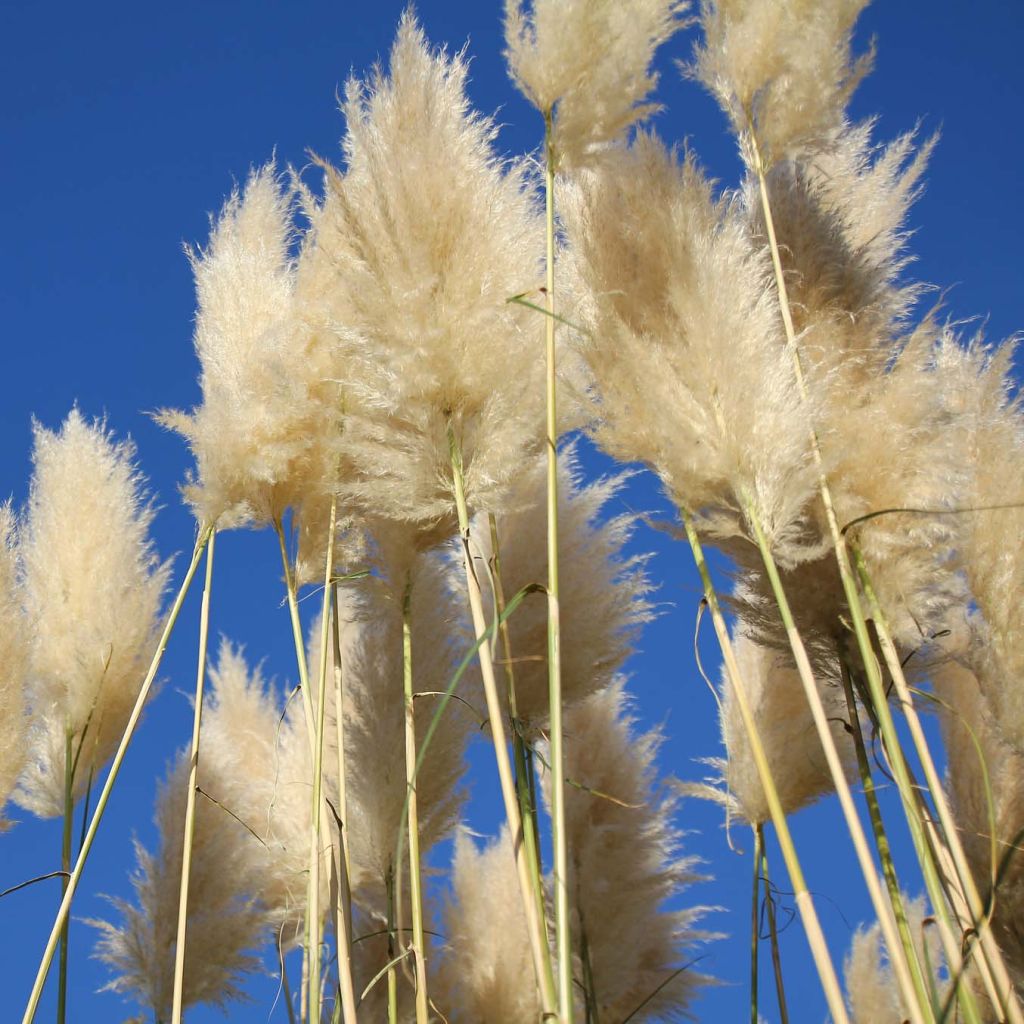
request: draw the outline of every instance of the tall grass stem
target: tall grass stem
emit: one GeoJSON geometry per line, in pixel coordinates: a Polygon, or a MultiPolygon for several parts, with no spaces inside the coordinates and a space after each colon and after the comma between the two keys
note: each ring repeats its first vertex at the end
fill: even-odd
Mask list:
{"type": "Polygon", "coordinates": [[[570,909],[568,887],[568,851],[565,804],[564,739],[562,712],[558,546],[557,374],[555,342],[555,163],[552,110],[544,111],[545,139],[546,302],[548,315],[545,319],[546,359],[548,598],[548,649],[552,835],[553,843],[553,879],[560,1024],[573,1024],[573,989],[570,909]]]}
{"type": "Polygon", "coordinates": [[[209,613],[212,587],[216,531],[215,527],[211,528],[206,553],[206,568],[200,615],[196,685],[190,755],[190,767],[187,785],[183,840],[183,849],[180,882],[172,1002],[172,1024],[181,1024],[183,1008],[183,992],[189,889],[195,821],[201,727],[206,669],[209,628],[209,613]]]}
{"type": "Polygon", "coordinates": [[[523,828],[503,724],[504,716],[498,693],[490,643],[482,641],[488,630],[483,607],[482,596],[470,545],[470,524],[465,492],[461,449],[450,422],[448,428],[454,494],[462,543],[464,568],[475,635],[479,643],[478,655],[502,796],[514,855],[542,1012],[542,1020],[557,1019],[557,996],[550,986],[550,950],[538,914],[523,839],[523,828]]]}

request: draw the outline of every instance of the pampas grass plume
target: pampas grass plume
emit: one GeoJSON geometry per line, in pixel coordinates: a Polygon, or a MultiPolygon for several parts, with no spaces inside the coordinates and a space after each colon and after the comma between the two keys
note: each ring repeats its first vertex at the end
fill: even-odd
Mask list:
{"type": "Polygon", "coordinates": [[[135,449],[129,441],[116,442],[102,421],[89,424],[74,408],[58,433],[35,424],[34,472],[21,534],[25,604],[32,630],[29,699],[34,719],[28,762],[15,799],[27,809],[47,818],[64,812],[65,735],[71,734],[74,753],[81,749],[74,781],[74,796],[78,798],[115,749],[132,708],[155,645],[161,601],[168,578],[169,563],[160,563],[148,532],[155,512],[134,463],[135,449]]]}
{"type": "Polygon", "coordinates": [[[684,26],[683,15],[690,5],[688,0],[631,0],[532,0],[527,13],[525,0],[505,0],[506,56],[514,83],[544,115],[556,110],[553,142],[556,160],[561,167],[582,166],[604,145],[621,137],[632,124],[644,120],[659,108],[645,101],[658,82],[650,68],[656,48],[684,26]]]}

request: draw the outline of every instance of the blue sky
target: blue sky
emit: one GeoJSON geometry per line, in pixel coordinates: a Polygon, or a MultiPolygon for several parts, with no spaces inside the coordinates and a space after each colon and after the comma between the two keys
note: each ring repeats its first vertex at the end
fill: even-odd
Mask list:
{"type": "MultiPolygon", "coordinates": [[[[208,219],[237,180],[276,151],[279,162],[305,165],[310,150],[335,159],[342,127],[334,96],[352,68],[360,72],[386,53],[403,3],[381,0],[370,7],[348,3],[193,0],[161,5],[112,2],[5,3],[0,10],[0,140],[0,202],[4,239],[0,277],[4,388],[0,409],[0,496],[23,500],[28,480],[31,416],[56,427],[76,400],[87,415],[106,414],[117,433],[132,435],[162,508],[155,531],[161,553],[188,552],[193,525],[176,492],[190,459],[181,442],[154,425],[147,413],[164,406],[189,407],[198,399],[191,333],[195,297],[182,243],[204,240],[208,219]]],[[[880,115],[879,134],[886,139],[921,122],[926,132],[942,128],[923,197],[913,212],[915,276],[941,287],[951,319],[979,318],[993,340],[1022,329],[1020,241],[1024,220],[1019,198],[1024,151],[1019,124],[1024,95],[1018,60],[1024,49],[1024,7],[998,0],[967,5],[916,1],[869,7],[857,35],[878,38],[878,67],[853,100],[853,116],[880,115]]],[[[634,548],[651,551],[664,615],[647,629],[630,667],[642,721],[666,726],[662,767],[682,778],[700,778],[698,759],[718,753],[713,703],[693,664],[691,638],[699,592],[686,550],[645,529],[634,548]]],[[[165,664],[163,689],[141,728],[86,874],[76,916],[104,914],[97,892],[127,895],[132,831],[149,841],[155,781],[190,730],[190,710],[180,691],[192,687],[197,600],[191,600],[165,664]]],[[[690,851],[704,858],[714,879],[685,895],[690,902],[724,907],[707,924],[733,937],[707,946],[700,968],[730,983],[711,990],[696,1008],[702,1021],[743,1019],[748,863],[729,848],[716,810],[688,803],[682,818],[690,851]]],[[[237,532],[221,540],[212,628],[246,644],[282,682],[293,672],[272,536],[237,532]]],[[[504,74],[499,3],[424,0],[417,6],[430,38],[458,47],[467,41],[473,59],[471,95],[480,110],[500,112],[502,149],[517,154],[535,147],[540,125],[504,74]]],[[[854,926],[868,917],[865,896],[835,812],[827,807],[800,814],[794,824],[835,956],[841,961],[854,926]]],[[[681,81],[671,62],[689,53],[688,33],[663,52],[658,131],[671,140],[687,139],[716,177],[733,184],[739,163],[719,111],[697,86],[681,81]]],[[[46,883],[0,901],[0,970],[6,1005],[17,1008],[27,994],[56,903],[56,884],[46,883]]],[[[26,821],[0,840],[0,888],[58,866],[59,823],[26,821]]],[[[93,994],[106,978],[103,967],[85,958],[92,934],[79,924],[73,933],[72,1020],[81,1024],[122,1020],[133,1012],[117,996],[93,994]]],[[[784,937],[794,1021],[822,1021],[825,1012],[797,924],[784,937]]],[[[496,821],[489,755],[479,746],[474,754],[472,824],[484,830],[496,821]]],[[[275,986],[266,979],[254,982],[254,1003],[229,1019],[267,1020],[275,986]]],[[[638,509],[665,510],[649,478],[633,482],[625,500],[638,509]]],[[[718,664],[709,636],[703,644],[706,665],[718,664]]],[[[201,1009],[188,1018],[198,1024],[221,1016],[201,1009]]],[[[595,472],[608,464],[593,454],[587,462],[595,472]]],[[[40,1020],[53,1014],[47,999],[40,1020]]]]}

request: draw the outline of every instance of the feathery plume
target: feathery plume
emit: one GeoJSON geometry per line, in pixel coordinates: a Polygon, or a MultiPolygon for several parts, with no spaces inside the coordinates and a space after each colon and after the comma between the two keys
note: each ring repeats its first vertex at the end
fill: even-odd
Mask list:
{"type": "Polygon", "coordinates": [[[965,509],[975,509],[955,518],[961,527],[960,553],[975,612],[971,617],[971,644],[963,657],[978,679],[1004,742],[1024,752],[1024,637],[1012,597],[1024,588],[1024,423],[1019,389],[1013,378],[1012,361],[1016,345],[1007,343],[992,351],[977,341],[965,347],[952,342],[943,348],[943,384],[960,428],[956,439],[962,461],[973,471],[962,504],[965,509]]]}
{"type": "Polygon", "coordinates": [[[200,523],[270,523],[309,492],[321,489],[323,478],[336,479],[338,389],[323,352],[296,317],[292,253],[294,191],[280,184],[273,162],[251,172],[243,191],[235,190],[214,223],[206,249],[188,252],[195,275],[198,304],[194,342],[201,367],[202,404],[190,413],[163,410],[159,420],[187,438],[197,462],[196,476],[188,481],[184,491],[200,523]]]}
{"type": "Polygon", "coordinates": [[[33,636],[30,662],[29,701],[34,721],[29,741],[28,763],[15,798],[20,805],[44,818],[64,812],[65,738],[71,736],[74,773],[73,796],[77,800],[113,752],[120,739],[155,644],[161,600],[168,579],[169,563],[160,563],[148,533],[155,512],[134,463],[135,448],[130,441],[116,442],[102,421],[89,425],[74,408],[58,434],[34,425],[34,471],[21,537],[25,604],[33,636]]]}
{"type": "Polygon", "coordinates": [[[0,831],[7,829],[11,824],[3,815],[4,806],[15,786],[26,760],[25,738],[29,723],[25,706],[26,672],[30,654],[28,633],[18,591],[18,559],[15,538],[16,521],[9,503],[0,506],[0,667],[0,779],[0,831]]]}
{"type": "Polygon", "coordinates": [[[873,64],[873,49],[855,59],[851,51],[853,26],[869,0],[702,0],[700,18],[704,39],[695,46],[694,63],[686,69],[714,95],[731,122],[747,161],[753,162],[749,136],[752,132],[765,160],[770,164],[818,142],[842,123],[845,107],[852,93],[873,64]]]}
{"type": "Polygon", "coordinates": [[[708,936],[693,930],[701,909],[668,910],[664,904],[695,881],[694,858],[680,855],[680,834],[671,823],[678,799],[656,784],[655,759],[662,737],[657,729],[638,735],[621,678],[566,712],[567,777],[579,785],[566,789],[566,825],[569,837],[570,861],[569,889],[574,909],[574,948],[590,960],[586,975],[593,979],[592,997],[601,1019],[620,1020],[642,1007],[633,1019],[641,1021],[674,1021],[688,1017],[689,1004],[705,979],[686,968],[673,976],[697,941],[708,936]]]}
{"type": "Polygon", "coordinates": [[[769,262],[753,244],[739,207],[727,198],[715,200],[711,186],[690,157],[681,162],[653,136],[641,135],[630,149],[611,150],[568,191],[563,209],[584,300],[583,318],[592,335],[581,347],[600,396],[595,437],[604,448],[621,461],[643,461],[656,471],[676,503],[703,516],[705,529],[721,537],[750,534],[745,511],[751,505],[768,536],[779,546],[799,541],[802,513],[817,484],[807,453],[809,418],[814,410],[802,404],[781,334],[769,262]]]}
{"type": "MultiPolygon", "coordinates": [[[[183,996],[184,1007],[208,1002],[223,1009],[229,1002],[245,998],[241,985],[243,977],[261,967],[255,952],[266,938],[268,915],[251,894],[258,880],[252,848],[257,844],[250,833],[224,810],[199,797],[193,838],[183,996]]],[[[101,932],[94,954],[117,974],[104,989],[129,995],[152,1011],[157,1022],[171,1019],[186,790],[189,776],[189,754],[183,749],[159,790],[155,819],[159,832],[156,850],[152,854],[136,839],[137,872],[132,876],[135,904],[120,898],[109,899],[123,920],[117,925],[101,920],[86,921],[101,932]]]]}
{"type": "MultiPolygon", "coordinates": [[[[559,453],[560,613],[563,701],[567,707],[608,684],[625,661],[641,625],[653,616],[648,598],[651,588],[644,571],[646,557],[623,554],[639,517],[629,512],[601,520],[610,503],[617,498],[628,477],[625,473],[584,484],[575,445],[559,453]]],[[[523,479],[509,500],[510,512],[496,517],[503,589],[507,601],[525,585],[547,580],[547,551],[536,539],[544,534],[546,465],[539,459],[533,471],[523,479]]],[[[518,717],[530,738],[536,737],[548,718],[547,609],[542,599],[528,598],[508,619],[518,717]]],[[[477,517],[472,526],[472,543],[480,558],[478,574],[483,584],[485,603],[490,604],[489,577],[482,567],[492,563],[494,553],[486,517],[477,517]]]]}
{"type": "Polygon", "coordinates": [[[457,833],[451,870],[452,897],[445,907],[445,943],[438,961],[436,981],[432,982],[438,1003],[452,1024],[530,1024],[539,1019],[540,1011],[524,911],[518,889],[515,862],[506,825],[496,838],[479,850],[464,828],[457,833]]]}
{"type": "Polygon", "coordinates": [[[621,137],[631,125],[644,120],[660,108],[655,104],[644,102],[657,85],[658,76],[650,68],[656,48],[684,26],[683,16],[690,5],[688,0],[638,0],[626,4],[612,0],[532,0],[528,14],[523,0],[505,0],[506,55],[512,80],[528,99],[545,116],[555,112],[553,142],[556,164],[563,168],[584,165],[599,148],[621,137]]]}
{"type": "MultiPolygon", "coordinates": [[[[798,673],[779,652],[760,646],[740,623],[731,642],[783,811],[788,815],[834,791],[834,785],[798,673]]],[[[717,771],[706,787],[684,787],[684,791],[711,798],[748,823],[755,826],[771,820],[768,803],[752,757],[732,686],[723,672],[718,719],[727,757],[710,759],[706,762],[717,771]]],[[[849,714],[841,693],[833,687],[822,687],[822,695],[837,747],[846,760],[848,775],[855,769],[854,751],[843,725],[849,714]]]]}
{"type": "Polygon", "coordinates": [[[352,462],[353,479],[343,482],[338,493],[377,516],[429,528],[443,522],[454,532],[449,422],[462,449],[469,503],[476,510],[499,509],[504,489],[542,446],[544,368],[535,343],[536,314],[506,299],[539,286],[545,232],[532,202],[523,165],[505,170],[494,153],[495,122],[472,111],[465,93],[467,63],[463,55],[432,51],[412,13],[402,16],[387,75],[379,68],[368,83],[350,79],[344,99],[346,171],[327,170],[325,200],[308,208],[312,232],[299,261],[297,289],[306,320],[330,348],[344,416],[345,452],[352,462]]]}
{"type": "MultiPolygon", "coordinates": [[[[903,1024],[909,1017],[909,1011],[902,997],[888,959],[878,923],[855,932],[844,968],[845,983],[852,1024],[903,1024]]],[[[945,976],[943,952],[936,928],[928,923],[928,915],[924,897],[912,899],[904,895],[903,899],[911,935],[921,963],[932,965],[930,983],[937,999],[942,1002],[949,984],[945,976]]]]}

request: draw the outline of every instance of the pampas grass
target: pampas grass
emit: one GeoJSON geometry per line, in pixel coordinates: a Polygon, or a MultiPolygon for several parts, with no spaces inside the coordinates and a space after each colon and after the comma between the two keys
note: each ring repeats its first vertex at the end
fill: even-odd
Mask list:
{"type": "MultiPolygon", "coordinates": [[[[653,129],[658,48],[689,27],[684,1],[506,2],[504,33],[509,76],[544,120],[543,150],[524,158],[504,154],[497,120],[471,106],[468,51],[434,46],[408,9],[385,61],[344,85],[340,160],[254,167],[212,219],[208,242],[188,252],[195,279],[199,404],[158,418],[186,439],[195,463],[181,488],[198,530],[185,580],[160,628],[169,570],[148,538],[155,510],[130,445],[75,410],[57,432],[36,426],[33,480],[24,510],[0,509],[0,794],[43,817],[62,814],[63,896],[22,1021],[33,1022],[58,944],[57,1021],[68,1015],[69,909],[200,558],[236,525],[274,530],[295,657],[294,685],[267,682],[270,637],[249,638],[251,656],[226,641],[205,677],[211,565],[203,607],[192,747],[176,754],[156,795],[155,838],[136,842],[134,891],[94,924],[111,987],[163,1024],[186,1020],[201,1003],[232,1010],[271,958],[291,1024],[468,1021],[583,1024],[699,1018],[708,982],[748,977],[751,1024],[768,1012],[759,970],[762,913],[767,909],[780,1017],[790,1016],[782,986],[814,970],[833,1022],[1022,1024],[1021,843],[1018,585],[1021,424],[1011,347],[962,338],[911,277],[910,214],[936,143],[917,128],[883,143],[877,120],[851,121],[848,101],[874,57],[853,43],[863,0],[703,0],[692,62],[683,69],[717,97],[741,150],[738,179],[715,183],[696,154],[703,140],[676,116],[653,129]],[[661,483],[701,578],[694,649],[707,611],[722,655],[717,729],[708,715],[705,746],[668,759],[672,718],[651,724],[645,673],[626,679],[656,617],[668,627],[672,679],[691,674],[686,582],[654,587],[655,556],[643,553],[649,518],[628,504],[645,472],[661,483]],[[839,880],[792,824],[811,805],[839,802],[876,921],[854,938],[842,991],[819,906],[839,880]],[[694,794],[709,799],[729,841],[737,818],[753,829],[752,892],[712,912],[693,834],[694,794]],[[480,813],[470,796],[476,734],[492,746],[503,815],[480,813]],[[750,964],[710,952],[740,901],[750,964]],[[808,946],[780,941],[775,896],[790,890],[808,946]],[[74,857],[73,814],[112,761],[74,857]],[[932,751],[922,708],[936,708],[945,756],[932,751]],[[768,879],[768,838],[776,842],[788,877],[768,879]],[[914,857],[899,850],[905,820],[914,857]]],[[[679,706],[695,717],[711,709],[680,688],[679,706]]]]}

